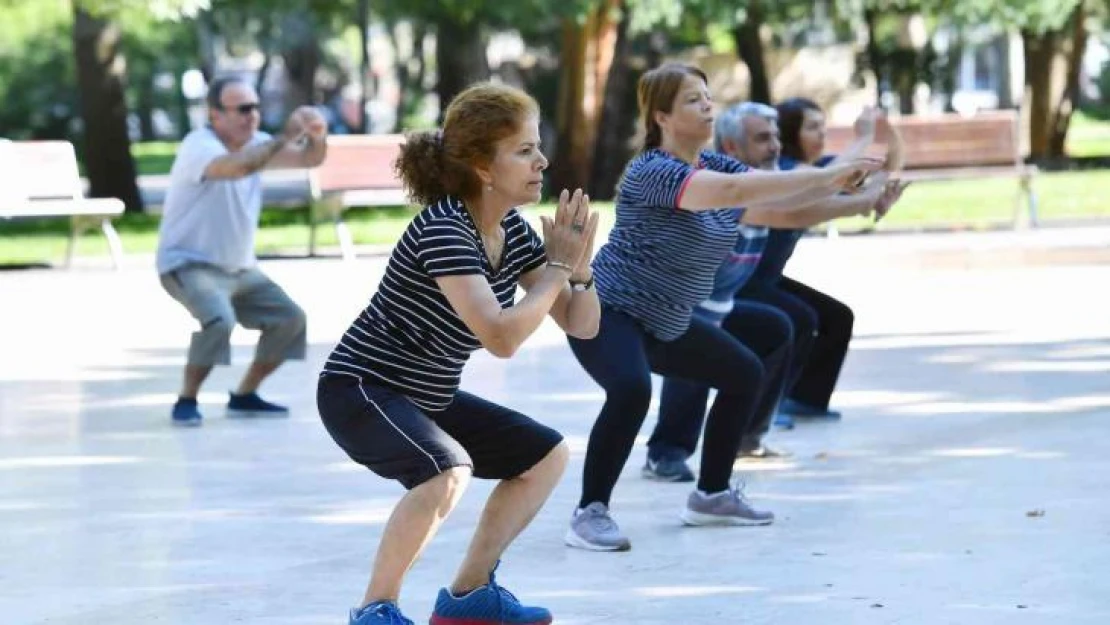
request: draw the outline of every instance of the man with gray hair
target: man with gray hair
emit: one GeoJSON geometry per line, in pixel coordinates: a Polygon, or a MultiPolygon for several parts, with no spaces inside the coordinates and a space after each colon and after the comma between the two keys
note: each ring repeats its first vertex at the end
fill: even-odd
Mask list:
{"type": "Polygon", "coordinates": [[[197,397],[201,386],[215,365],[230,364],[230,335],[237,324],[262,331],[254,359],[236,390],[230,393],[226,412],[231,416],[287,416],[288,408],[262,400],[256,391],[261,383],[286,360],[304,358],[306,348],[305,313],[284,291],[258,268],[254,246],[262,205],[262,168],[308,168],[318,166],[326,156],[326,124],[321,114],[312,107],[300,107],[293,112],[277,137],[260,131],[260,100],[252,84],[234,76],[214,79],[208,90],[209,124],[186,135],[173,162],[160,228],[156,264],[161,284],[198,322],[187,355],[181,391],[170,413],[174,426],[199,426],[202,420],[197,397]]]}
{"type": "MultiPolygon", "coordinates": [[[[745,429],[740,452],[741,459],[771,459],[787,455],[763,445],[763,439],[769,430],[779,401],[793,372],[792,355],[794,328],[789,316],[774,306],[736,297],[738,293],[751,277],[762,258],[770,228],[789,227],[807,227],[839,217],[868,213],[888,198],[884,175],[876,176],[857,195],[816,200],[800,195],[792,199],[800,209],[780,215],[774,223],[747,224],[748,211],[741,215],[740,236],[735,247],[718,270],[711,296],[695,310],[695,315],[720,324],[758,357],[763,367],[763,376],[749,382],[761,388],[756,414],[751,416],[745,429]]],[[[649,479],[677,482],[694,481],[694,474],[685,462],[695,451],[704,420],[709,388],[682,379],[666,378],[662,388],[658,423],[648,443],[648,458],[642,474],[649,479]]],[[[714,149],[761,170],[777,170],[781,148],[776,109],[765,104],[745,102],[727,109],[714,122],[714,149]]],[[[787,418],[777,423],[786,429],[793,426],[793,421],[787,418]]]]}

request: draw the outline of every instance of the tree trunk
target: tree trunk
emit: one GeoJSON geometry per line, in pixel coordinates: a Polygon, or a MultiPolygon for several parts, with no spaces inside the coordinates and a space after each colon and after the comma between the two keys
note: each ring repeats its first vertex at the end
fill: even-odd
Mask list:
{"type": "Polygon", "coordinates": [[[574,189],[582,184],[584,172],[589,171],[581,160],[581,148],[586,130],[583,107],[586,84],[586,55],[589,24],[580,25],[571,17],[562,23],[560,54],[560,72],[556,116],[556,141],[554,158],[550,168],[550,186],[558,192],[565,188],[574,189]]]}
{"type": "Polygon", "coordinates": [[[1058,32],[1038,33],[1023,31],[1024,55],[1026,90],[1026,105],[1029,116],[1029,128],[1030,156],[1036,159],[1050,157],[1050,125],[1052,114],[1053,89],[1058,32]]]}
{"type": "Polygon", "coordinates": [[[1075,7],[1068,20],[1060,30],[1041,33],[1025,30],[1021,33],[1024,46],[1025,89],[1024,106],[1028,116],[1030,157],[1034,159],[1051,159],[1065,156],[1066,139],[1071,117],[1079,94],[1079,71],[1088,36],[1084,21],[1087,15],[1087,2],[1081,1],[1075,7]]]}
{"type": "Polygon", "coordinates": [[[752,0],[749,4],[745,22],[735,27],[732,32],[734,41],[740,58],[748,68],[750,79],[749,100],[766,104],[771,104],[772,98],[770,83],[765,61],[762,41],[760,34],[765,19],[762,6],[758,0],[752,0]]]}
{"type": "Polygon", "coordinates": [[[455,96],[473,83],[490,79],[490,70],[486,54],[487,40],[480,23],[475,22],[461,24],[441,16],[436,25],[436,42],[437,92],[440,108],[439,120],[442,122],[446,109],[455,96]]]}
{"type": "Polygon", "coordinates": [[[960,69],[965,48],[965,33],[961,26],[951,41],[944,55],[944,61],[942,65],[942,71],[938,81],[939,91],[944,99],[944,111],[949,113],[956,112],[952,105],[954,95],[959,82],[960,69]]]}
{"type": "Polygon", "coordinates": [[[647,69],[653,69],[661,65],[663,60],[670,51],[669,38],[666,29],[658,28],[647,34],[647,49],[645,55],[647,69]]]}
{"type": "Polygon", "coordinates": [[[634,134],[637,120],[633,70],[631,63],[631,41],[628,33],[631,17],[626,2],[621,2],[622,16],[616,30],[616,40],[598,125],[598,136],[595,144],[589,188],[590,197],[599,200],[608,200],[614,197],[616,186],[631,151],[629,141],[634,134]]]}
{"type": "Polygon", "coordinates": [[[911,48],[898,48],[891,56],[891,66],[890,71],[894,88],[899,100],[899,112],[903,115],[912,115],[915,111],[915,105],[914,98],[918,75],[918,53],[911,48]]]}
{"type": "Polygon", "coordinates": [[[259,45],[259,51],[263,58],[263,62],[258,71],[254,85],[256,93],[263,97],[264,87],[268,72],[272,64],[273,55],[267,46],[259,45]]]}
{"type": "Polygon", "coordinates": [[[617,23],[612,19],[620,4],[620,0],[607,0],[588,15],[584,24],[580,25],[572,19],[564,20],[562,30],[561,65],[556,130],[556,151],[551,170],[551,183],[554,189],[587,187],[589,182],[598,120],[605,95],[605,87],[613,61],[618,34],[617,23]]]}
{"type": "Polygon", "coordinates": [[[216,68],[215,33],[216,29],[213,20],[212,11],[203,11],[195,21],[198,47],[198,60],[199,68],[206,81],[211,82],[214,76],[216,68]]]}
{"type": "Polygon", "coordinates": [[[370,0],[358,0],[358,21],[360,48],[360,78],[359,82],[360,90],[358,115],[359,122],[357,132],[361,134],[368,134],[370,130],[370,121],[366,111],[369,100],[369,95],[372,87],[369,28],[370,24],[370,0]]]}
{"type": "Polygon", "coordinates": [[[878,45],[877,38],[877,28],[878,12],[874,9],[865,9],[864,16],[867,33],[866,57],[869,66],[874,75],[876,88],[875,99],[875,106],[881,106],[886,85],[884,80],[885,72],[883,55],[878,45]]]}
{"type": "Polygon", "coordinates": [[[1081,1],[1074,10],[1068,24],[1065,28],[1070,30],[1071,36],[1063,42],[1062,54],[1065,67],[1063,88],[1056,104],[1049,133],[1049,155],[1055,157],[1066,157],[1066,141],[1071,119],[1080,97],[1080,78],[1083,56],[1087,46],[1089,33],[1086,27],[1086,1],[1081,1]]]}
{"type": "Polygon", "coordinates": [[[286,109],[288,113],[300,105],[317,104],[316,89],[316,75],[322,60],[322,52],[314,23],[303,15],[290,13],[282,22],[282,32],[292,43],[282,53],[288,82],[285,101],[286,109]]]}
{"type": "Polygon", "coordinates": [[[123,201],[128,212],[143,212],[143,206],[136,179],[136,168],[131,154],[127,123],[127,107],[124,95],[125,62],[119,51],[120,30],[105,19],[93,17],[75,5],[74,10],[73,42],[84,132],[83,156],[92,197],[116,197],[123,201]]]}
{"type": "Polygon", "coordinates": [[[156,139],[153,118],[154,104],[154,81],[153,71],[141,76],[138,88],[137,115],[139,122],[141,140],[146,141],[152,141],[156,139]]]}

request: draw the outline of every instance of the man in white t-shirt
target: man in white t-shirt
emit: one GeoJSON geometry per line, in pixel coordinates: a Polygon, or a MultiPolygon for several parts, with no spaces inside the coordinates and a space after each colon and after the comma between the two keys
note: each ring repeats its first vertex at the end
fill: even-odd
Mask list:
{"type": "Polygon", "coordinates": [[[289,117],[281,134],[273,137],[259,130],[259,97],[250,84],[235,78],[221,78],[212,82],[208,91],[209,125],[187,134],[173,164],[160,229],[156,266],[163,286],[201,325],[192,337],[181,393],[171,412],[174,425],[199,426],[202,419],[196,395],[214,365],[230,363],[230,335],[236,323],[262,332],[253,361],[228,403],[228,416],[286,416],[289,410],[259,398],[257,388],[285,360],[303,358],[306,350],[305,313],[283,290],[258,269],[254,250],[255,236],[262,207],[261,169],[266,168],[304,168],[318,166],[326,155],[326,122],[314,107],[300,107],[289,117]]]}

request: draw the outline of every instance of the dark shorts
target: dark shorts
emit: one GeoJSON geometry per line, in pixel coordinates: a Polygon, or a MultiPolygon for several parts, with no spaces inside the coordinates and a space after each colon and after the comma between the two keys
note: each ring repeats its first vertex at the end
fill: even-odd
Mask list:
{"type": "Polygon", "coordinates": [[[519,413],[458,390],[453,403],[443,412],[426,413],[405,396],[388,388],[368,383],[353,376],[323,374],[318,383],[317,403],[324,425],[337,444],[354,460],[384,478],[397,480],[409,490],[453,467],[470,466],[475,477],[487,479],[509,479],[517,477],[534,466],[562,441],[562,434],[519,413]]]}

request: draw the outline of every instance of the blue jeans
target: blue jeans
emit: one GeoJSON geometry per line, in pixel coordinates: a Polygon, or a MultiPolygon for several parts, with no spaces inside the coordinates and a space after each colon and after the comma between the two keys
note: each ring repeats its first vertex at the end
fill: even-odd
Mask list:
{"type": "MultiPolygon", "coordinates": [[[[741,450],[757,449],[769,428],[785,386],[790,365],[793,339],[793,329],[789,316],[776,308],[765,304],[737,299],[731,313],[720,322],[722,327],[742,345],[751,367],[757,367],[763,375],[743,379],[758,398],[753,413],[746,421],[748,425],[742,434],[741,450]]],[[[667,377],[662,387],[658,422],[648,443],[649,455],[654,460],[670,457],[689,458],[696,449],[705,418],[709,387],[695,381],[678,377],[667,377]]],[[[711,314],[699,311],[698,316],[710,318],[711,314]]]]}

